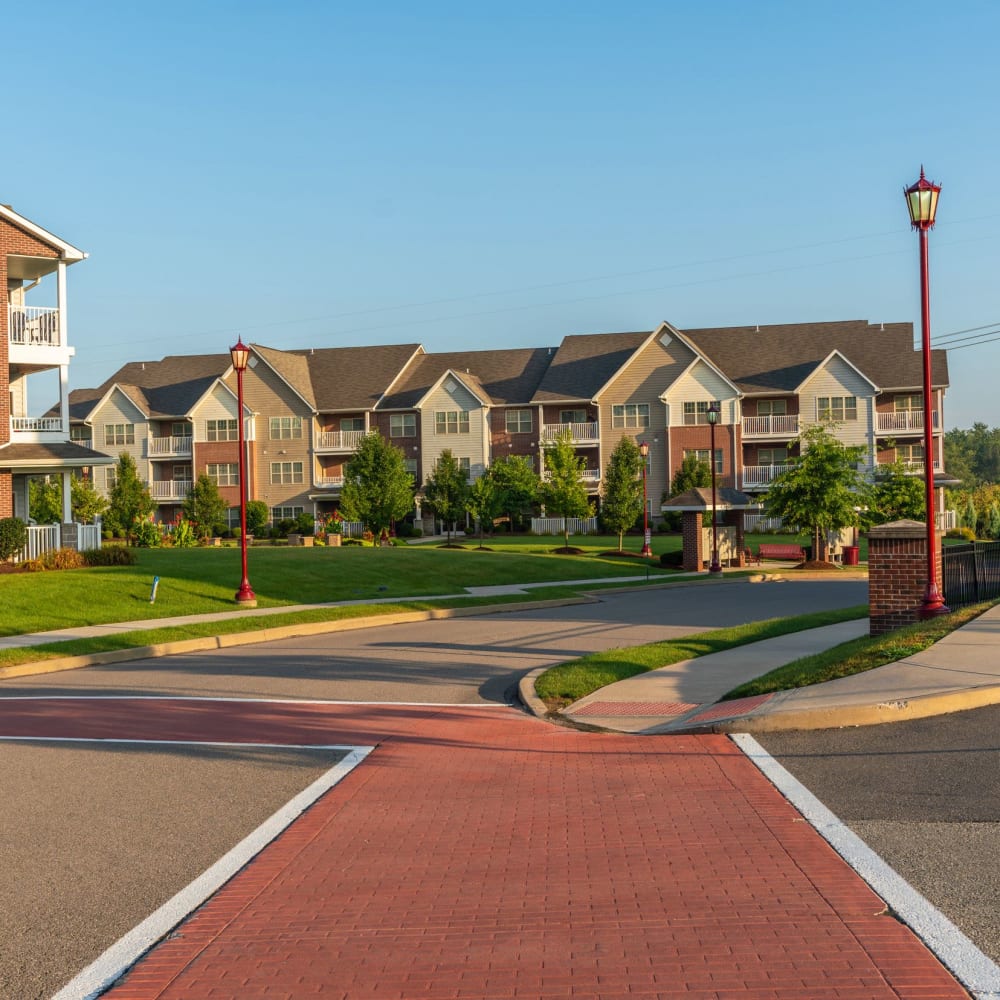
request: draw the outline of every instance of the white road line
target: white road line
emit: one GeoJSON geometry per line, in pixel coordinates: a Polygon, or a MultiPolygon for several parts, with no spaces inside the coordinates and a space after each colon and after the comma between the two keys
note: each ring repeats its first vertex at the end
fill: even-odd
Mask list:
{"type": "MultiPolygon", "coordinates": [[[[375,748],[368,746],[351,747],[346,757],[283,806],[219,860],[109,948],[54,995],[53,1000],[93,1000],[106,990],[149,950],[233,877],[321,796],[350,773],[375,748]]],[[[267,744],[271,747],[342,750],[347,749],[339,746],[304,747],[295,745],[267,744]]],[[[206,744],[211,745],[261,747],[265,744],[206,744]]],[[[91,740],[82,742],[161,742],[157,741],[116,741],[91,740]]]]}
{"type": "Polygon", "coordinates": [[[732,734],[731,738],[748,758],[802,814],[815,829],[885,902],[894,913],[918,935],[927,946],[977,1000],[997,1000],[1000,996],[1000,967],[976,947],[951,921],[920,894],[778,762],[749,734],[732,734]]]}
{"type": "Polygon", "coordinates": [[[7,696],[0,693],[0,706],[9,701],[79,700],[84,701],[182,701],[201,702],[205,701],[231,703],[298,705],[341,705],[378,707],[382,706],[440,708],[460,708],[481,709],[510,708],[508,704],[497,702],[467,703],[456,703],[368,701],[301,699],[246,698],[205,695],[201,696],[147,695],[81,695],[72,693],[47,695],[17,695],[7,696]]]}

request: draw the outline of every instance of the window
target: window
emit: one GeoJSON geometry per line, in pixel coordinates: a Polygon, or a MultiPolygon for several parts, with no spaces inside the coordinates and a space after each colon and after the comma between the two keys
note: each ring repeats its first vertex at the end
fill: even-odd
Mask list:
{"type": "Polygon", "coordinates": [[[115,487],[116,481],[116,475],[117,471],[116,467],[107,467],[105,470],[105,484],[106,490],[110,492],[115,487]]]}
{"type": "Polygon", "coordinates": [[[766,448],[758,449],[757,458],[757,465],[781,465],[787,463],[787,448],[766,448]]]}
{"type": "Polygon", "coordinates": [[[469,478],[471,471],[471,463],[469,457],[459,457],[458,462],[459,468],[464,472],[467,479],[469,478]]]}
{"type": "Polygon", "coordinates": [[[470,432],[469,413],[465,411],[436,411],[435,416],[435,434],[453,434],[470,432]]]}
{"type": "Polygon", "coordinates": [[[110,446],[131,444],[135,444],[134,424],[123,424],[109,424],[105,425],[105,445],[110,446]]]}
{"type": "Polygon", "coordinates": [[[528,409],[506,410],[506,431],[509,433],[531,433],[533,426],[532,411],[528,409]]]}
{"type": "Polygon", "coordinates": [[[270,478],[271,484],[303,484],[303,462],[285,462],[274,462],[270,464],[271,473],[270,478]]]}
{"type": "Polygon", "coordinates": [[[172,479],[175,481],[192,481],[192,467],[188,464],[175,464],[172,468],[172,479]]]}
{"type": "Polygon", "coordinates": [[[70,441],[91,441],[91,428],[85,425],[71,425],[70,430],[70,441]]]}
{"type": "MultiPolygon", "coordinates": [[[[708,465],[710,461],[710,449],[684,449],[684,459],[693,456],[699,461],[708,465]]],[[[715,454],[715,472],[720,475],[723,471],[723,449],[716,449],[715,454]]]]}
{"type": "Polygon", "coordinates": [[[407,473],[416,478],[418,470],[418,464],[417,459],[404,459],[404,467],[407,473]]]}
{"type": "Polygon", "coordinates": [[[708,424],[708,412],[711,405],[711,401],[684,402],[684,425],[699,425],[708,424]]]}
{"type": "Polygon", "coordinates": [[[924,448],[922,444],[917,444],[901,445],[897,444],[895,448],[895,455],[896,461],[906,464],[917,463],[923,463],[924,459],[924,448]]]}
{"type": "Polygon", "coordinates": [[[782,416],[787,415],[787,401],[782,399],[776,400],[759,400],[757,404],[757,416],[782,416]]]}
{"type": "Polygon", "coordinates": [[[572,410],[560,410],[559,423],[564,424],[584,423],[588,422],[586,410],[578,409],[572,410]]]}
{"type": "Polygon", "coordinates": [[[923,398],[922,394],[913,394],[911,395],[896,396],[894,399],[894,408],[895,412],[911,411],[923,411],[923,398]]]}
{"type": "Polygon", "coordinates": [[[272,417],[269,421],[270,436],[271,440],[280,439],[302,439],[302,418],[295,416],[286,416],[284,417],[272,417]]]}
{"type": "Polygon", "coordinates": [[[819,419],[828,419],[837,422],[857,419],[857,401],[855,397],[817,397],[817,415],[819,419]]]}
{"type": "Polygon", "coordinates": [[[192,424],[187,421],[176,421],[171,423],[171,431],[170,433],[172,437],[192,437],[192,424]]]}
{"type": "Polygon", "coordinates": [[[616,428],[631,427],[649,427],[649,404],[625,404],[612,406],[612,426],[616,428]]]}
{"type": "Polygon", "coordinates": [[[207,464],[207,475],[215,482],[217,486],[235,486],[239,485],[239,468],[238,463],[223,463],[211,464],[207,464]]]}
{"type": "Polygon", "coordinates": [[[390,437],[412,437],[416,436],[416,415],[412,413],[390,414],[390,437]]]}
{"type": "Polygon", "coordinates": [[[302,506],[280,506],[271,508],[271,517],[273,524],[283,520],[294,520],[304,513],[304,509],[302,506]]]}
{"type": "Polygon", "coordinates": [[[236,419],[228,419],[224,420],[208,420],[206,423],[206,440],[211,442],[214,441],[234,441],[238,440],[238,423],[236,419]]]}
{"type": "Polygon", "coordinates": [[[341,418],[340,423],[340,432],[359,431],[364,431],[364,417],[350,417],[348,418],[341,418]]]}

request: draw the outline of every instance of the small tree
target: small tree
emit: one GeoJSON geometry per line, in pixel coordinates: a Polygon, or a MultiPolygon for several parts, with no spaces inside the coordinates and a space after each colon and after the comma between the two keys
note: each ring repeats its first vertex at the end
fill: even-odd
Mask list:
{"type": "Polygon", "coordinates": [[[29,516],[38,524],[46,525],[51,524],[60,524],[62,520],[62,494],[61,483],[57,477],[45,477],[29,479],[29,516]]]}
{"type": "Polygon", "coordinates": [[[270,512],[266,502],[258,500],[251,500],[246,503],[245,512],[247,534],[260,535],[267,524],[270,517],[270,512]]]}
{"type": "Polygon", "coordinates": [[[816,424],[807,428],[799,437],[800,455],[790,460],[790,468],[773,479],[765,499],[765,508],[769,516],[780,517],[788,524],[810,529],[813,535],[813,558],[824,558],[826,554],[826,538],[829,531],[861,523],[857,507],[864,500],[865,484],[858,467],[864,458],[864,448],[860,446],[846,446],[833,435],[830,425],[816,424]]]}
{"type": "Polygon", "coordinates": [[[695,453],[691,452],[684,456],[683,460],[674,477],[671,486],[671,495],[676,496],[692,488],[706,488],[711,486],[711,466],[706,462],[699,460],[695,453]]]}
{"type": "Polygon", "coordinates": [[[995,540],[1000,539],[1000,505],[995,500],[990,507],[987,519],[987,534],[995,540]]]}
{"type": "MultiPolygon", "coordinates": [[[[581,478],[585,463],[585,459],[577,457],[569,429],[559,433],[551,444],[545,447],[546,478],[541,482],[540,495],[547,514],[565,519],[577,517],[587,517],[593,515],[593,509],[588,500],[586,488],[581,478]]],[[[564,520],[564,533],[565,549],[569,550],[569,531],[568,520],[564,520]]]]}
{"type": "Polygon", "coordinates": [[[205,473],[201,473],[186,496],[182,509],[185,517],[194,524],[197,535],[202,538],[220,534],[225,526],[228,504],[221,496],[216,482],[205,473]]]}
{"type": "Polygon", "coordinates": [[[480,548],[484,547],[483,542],[484,529],[487,522],[492,526],[493,522],[503,509],[504,494],[491,472],[492,466],[486,472],[472,483],[469,489],[466,501],[466,510],[478,521],[480,548]]]}
{"type": "Polygon", "coordinates": [[[20,518],[14,517],[0,519],[0,561],[8,561],[21,552],[27,544],[28,534],[26,525],[20,518]]]}
{"type": "Polygon", "coordinates": [[[448,544],[451,544],[454,522],[465,512],[469,491],[468,475],[461,467],[450,449],[446,449],[442,451],[428,477],[424,489],[424,506],[443,521],[447,527],[448,544]]]}
{"type": "Polygon", "coordinates": [[[871,524],[881,524],[903,519],[921,520],[925,518],[926,507],[923,481],[918,477],[906,474],[902,463],[896,462],[880,466],[874,478],[874,482],[868,493],[868,514],[866,521],[871,524]]]}
{"type": "Polygon", "coordinates": [[[108,502],[96,489],[92,481],[81,477],[74,477],[71,481],[71,498],[72,512],[74,520],[80,523],[87,524],[93,523],[98,516],[103,516],[108,507],[108,502]]]}
{"type": "Polygon", "coordinates": [[[402,451],[379,434],[368,434],[363,437],[358,449],[345,467],[345,477],[341,497],[341,511],[347,519],[363,521],[376,538],[395,521],[405,516],[413,508],[413,478],[405,467],[405,459],[402,451]]]}
{"type": "Polygon", "coordinates": [[[156,507],[147,487],[138,476],[136,465],[132,455],[127,452],[121,452],[116,468],[115,481],[111,491],[107,520],[110,526],[125,533],[129,538],[133,537],[138,523],[150,516],[156,507]]]}
{"type": "Polygon", "coordinates": [[[643,459],[637,444],[631,438],[622,438],[611,453],[603,478],[600,518],[605,528],[618,534],[618,552],[623,551],[623,535],[643,513],[642,469],[643,459]]]}
{"type": "Polygon", "coordinates": [[[518,455],[498,458],[489,467],[488,474],[497,487],[501,495],[500,510],[506,512],[511,521],[512,530],[516,518],[520,518],[537,504],[540,490],[540,481],[529,456],[518,455]]]}
{"type": "Polygon", "coordinates": [[[976,506],[974,502],[973,496],[970,492],[967,502],[966,509],[963,515],[963,526],[969,528],[973,533],[978,535],[978,528],[979,518],[976,506]]]}

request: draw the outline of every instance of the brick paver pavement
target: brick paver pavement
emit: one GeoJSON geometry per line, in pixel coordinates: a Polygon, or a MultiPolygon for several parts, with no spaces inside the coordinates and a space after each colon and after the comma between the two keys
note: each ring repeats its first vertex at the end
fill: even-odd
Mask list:
{"type": "Polygon", "coordinates": [[[725,1000],[960,998],[968,995],[906,927],[884,912],[884,905],[725,737],[644,737],[577,733],[505,709],[129,700],[94,702],[54,699],[4,703],[7,734],[176,738],[316,743],[379,743],[374,753],[147,956],[107,996],[116,1000],[310,997],[358,1000],[485,998],[691,998],[725,1000]]]}

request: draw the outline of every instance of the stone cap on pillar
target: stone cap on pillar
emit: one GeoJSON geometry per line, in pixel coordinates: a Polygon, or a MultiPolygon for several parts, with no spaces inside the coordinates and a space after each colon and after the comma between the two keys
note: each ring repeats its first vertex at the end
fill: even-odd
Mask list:
{"type": "Polygon", "coordinates": [[[867,533],[869,540],[873,538],[904,539],[908,538],[921,539],[926,538],[927,528],[926,523],[908,519],[898,520],[870,528],[867,533]]]}
{"type": "MultiPolygon", "coordinates": [[[[664,502],[661,506],[661,511],[706,511],[712,509],[712,490],[708,487],[694,487],[664,502]]],[[[758,503],[742,492],[732,488],[720,488],[716,490],[717,510],[743,510],[759,507],[758,503]]]]}

